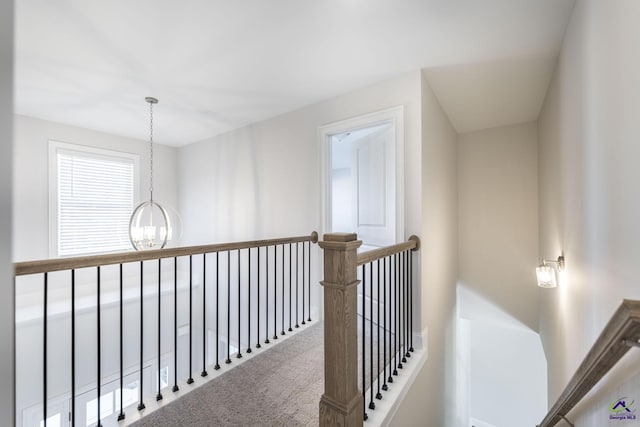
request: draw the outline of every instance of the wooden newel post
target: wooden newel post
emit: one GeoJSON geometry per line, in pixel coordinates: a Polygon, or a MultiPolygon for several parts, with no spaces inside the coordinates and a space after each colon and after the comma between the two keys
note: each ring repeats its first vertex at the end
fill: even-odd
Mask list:
{"type": "Polygon", "coordinates": [[[357,278],[357,250],[362,244],[354,233],[333,233],[324,235],[324,240],[318,243],[324,251],[324,279],[321,283],[324,288],[324,347],[325,391],[320,400],[319,415],[320,426],[343,426],[347,427],[363,425],[363,397],[358,388],[357,353],[357,286],[360,282],[357,278]]]}

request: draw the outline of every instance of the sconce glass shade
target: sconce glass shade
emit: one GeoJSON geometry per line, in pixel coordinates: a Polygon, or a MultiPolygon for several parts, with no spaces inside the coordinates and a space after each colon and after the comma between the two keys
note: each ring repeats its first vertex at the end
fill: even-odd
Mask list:
{"type": "Polygon", "coordinates": [[[546,288],[553,288],[557,287],[557,277],[556,268],[547,264],[543,263],[536,268],[537,283],[539,287],[546,288]]]}
{"type": "Polygon", "coordinates": [[[167,242],[173,238],[173,231],[168,213],[161,205],[154,201],[146,201],[139,204],[134,210],[130,219],[129,228],[129,235],[131,243],[136,250],[162,249],[166,246],[167,242]]]}

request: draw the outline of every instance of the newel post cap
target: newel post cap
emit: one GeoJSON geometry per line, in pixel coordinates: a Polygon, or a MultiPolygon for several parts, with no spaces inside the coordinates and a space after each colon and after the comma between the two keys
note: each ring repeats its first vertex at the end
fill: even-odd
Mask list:
{"type": "Polygon", "coordinates": [[[326,250],[356,250],[362,245],[362,241],[357,239],[357,233],[327,233],[323,235],[323,240],[317,243],[320,247],[326,250]]]}
{"type": "Polygon", "coordinates": [[[348,242],[357,240],[357,234],[355,233],[327,233],[323,235],[323,241],[340,242],[348,242]]]}

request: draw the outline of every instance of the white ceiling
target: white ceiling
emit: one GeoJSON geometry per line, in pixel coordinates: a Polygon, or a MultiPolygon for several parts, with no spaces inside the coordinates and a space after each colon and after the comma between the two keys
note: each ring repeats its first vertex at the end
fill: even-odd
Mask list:
{"type": "Polygon", "coordinates": [[[154,96],[161,100],[155,111],[155,141],[178,147],[324,100],[412,70],[427,69],[426,75],[457,130],[468,131],[516,121],[536,120],[574,0],[266,0],[127,0],[93,1],[79,0],[16,0],[15,111],[20,114],[145,140],[148,132],[148,107],[143,97],[154,96]]]}

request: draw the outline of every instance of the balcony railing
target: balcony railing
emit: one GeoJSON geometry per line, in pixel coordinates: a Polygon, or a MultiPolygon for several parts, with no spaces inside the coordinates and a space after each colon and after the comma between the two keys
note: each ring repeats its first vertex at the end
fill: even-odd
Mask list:
{"type": "Polygon", "coordinates": [[[319,244],[324,251],[324,292],[325,392],[320,400],[320,426],[361,426],[368,417],[367,410],[375,411],[375,401],[383,398],[383,392],[387,391],[413,352],[413,272],[412,252],[419,249],[419,239],[413,235],[407,242],[359,254],[357,250],[362,243],[355,234],[326,234],[319,244]],[[358,356],[359,350],[361,362],[358,372],[358,356]],[[362,387],[359,391],[358,376],[362,387]],[[358,319],[362,323],[358,329],[358,319]]]}
{"type": "Polygon", "coordinates": [[[128,410],[142,415],[150,398],[160,402],[166,394],[197,385],[197,377],[207,377],[210,369],[220,369],[221,363],[230,364],[245,353],[250,353],[311,321],[311,262],[312,243],[317,243],[317,232],[309,235],[274,239],[18,263],[14,265],[16,296],[16,380],[18,415],[22,425],[46,426],[60,420],[66,421],[66,413],[60,410],[68,401],[69,425],[100,425],[124,420],[128,410]]]}

